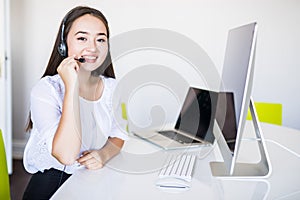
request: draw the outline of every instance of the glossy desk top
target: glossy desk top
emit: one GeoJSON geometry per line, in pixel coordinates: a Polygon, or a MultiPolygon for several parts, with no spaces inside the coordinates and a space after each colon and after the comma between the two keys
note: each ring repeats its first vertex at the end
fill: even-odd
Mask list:
{"type": "MultiPolygon", "coordinates": [[[[78,171],[68,179],[58,191],[54,195],[51,199],[150,199],[170,199],[174,200],[179,199],[273,199],[300,199],[300,131],[284,127],[261,123],[265,141],[271,164],[271,174],[267,177],[260,177],[247,179],[227,178],[218,178],[212,176],[209,164],[210,161],[222,161],[218,147],[206,147],[188,150],[199,155],[193,173],[193,178],[190,190],[163,190],[156,188],[155,183],[158,177],[159,171],[166,157],[170,152],[163,151],[157,147],[142,140],[133,137],[125,144],[121,153],[110,161],[103,169],[93,171],[82,169],[78,171]]],[[[255,150],[255,142],[245,141],[241,145],[239,161],[253,162],[259,159],[258,151],[255,150]]],[[[254,131],[252,124],[249,120],[246,124],[244,137],[250,137],[254,131]]]]}

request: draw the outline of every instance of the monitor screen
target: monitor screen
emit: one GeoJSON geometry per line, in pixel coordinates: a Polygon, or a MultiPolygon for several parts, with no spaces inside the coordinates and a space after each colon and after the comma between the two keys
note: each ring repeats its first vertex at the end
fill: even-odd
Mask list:
{"type": "Polygon", "coordinates": [[[190,133],[194,136],[198,137],[199,139],[207,141],[212,143],[214,140],[214,136],[212,131],[215,115],[216,105],[217,103],[218,93],[216,92],[203,89],[190,87],[187,94],[175,126],[175,129],[188,133],[190,133]]]}
{"type": "Polygon", "coordinates": [[[220,92],[219,95],[217,106],[216,121],[220,128],[225,140],[228,147],[232,153],[234,152],[235,148],[237,133],[236,117],[235,112],[234,96],[232,92],[220,92]]]}

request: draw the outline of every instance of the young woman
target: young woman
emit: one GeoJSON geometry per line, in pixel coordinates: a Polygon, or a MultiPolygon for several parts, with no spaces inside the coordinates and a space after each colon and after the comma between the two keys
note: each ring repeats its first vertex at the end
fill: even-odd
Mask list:
{"type": "Polygon", "coordinates": [[[32,88],[31,95],[30,120],[27,128],[30,132],[30,137],[26,146],[23,159],[25,169],[33,175],[23,195],[23,199],[49,199],[65,180],[81,166],[91,169],[100,169],[111,158],[119,152],[127,138],[126,131],[114,119],[112,104],[112,96],[115,85],[114,73],[109,50],[109,30],[106,18],[101,12],[93,8],[80,6],[72,9],[62,21],[48,65],[40,81],[32,88]]]}

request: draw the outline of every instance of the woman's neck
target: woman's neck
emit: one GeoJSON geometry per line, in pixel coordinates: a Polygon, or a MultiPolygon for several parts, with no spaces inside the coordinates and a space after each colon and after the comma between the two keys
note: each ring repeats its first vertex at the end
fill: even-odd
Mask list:
{"type": "Polygon", "coordinates": [[[80,73],[79,75],[78,73],[79,89],[79,96],[83,97],[85,99],[93,101],[97,100],[101,97],[103,89],[103,83],[100,77],[90,75],[92,74],[90,73],[80,73]]]}

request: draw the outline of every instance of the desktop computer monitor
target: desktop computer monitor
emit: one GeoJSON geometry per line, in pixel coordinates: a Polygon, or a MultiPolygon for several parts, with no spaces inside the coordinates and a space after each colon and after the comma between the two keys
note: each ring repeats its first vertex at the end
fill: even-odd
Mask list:
{"type": "Polygon", "coordinates": [[[229,30],[223,67],[222,72],[220,91],[216,111],[216,116],[214,130],[214,134],[221,152],[224,162],[210,162],[213,176],[251,176],[266,175],[268,171],[267,157],[265,153],[264,144],[260,133],[261,131],[251,96],[254,68],[254,60],[257,31],[257,23],[251,23],[229,30]],[[249,106],[253,119],[254,125],[257,131],[258,142],[260,143],[261,162],[259,164],[241,163],[237,163],[236,160],[238,153],[246,120],[247,113],[249,106]]]}

